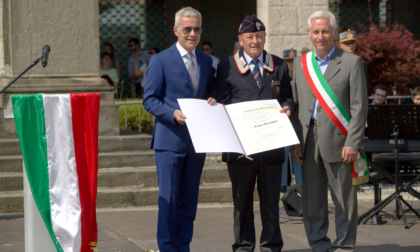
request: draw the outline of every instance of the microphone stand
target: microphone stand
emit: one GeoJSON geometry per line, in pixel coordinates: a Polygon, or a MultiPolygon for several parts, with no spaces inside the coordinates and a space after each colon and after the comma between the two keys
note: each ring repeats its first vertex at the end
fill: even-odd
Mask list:
{"type": "Polygon", "coordinates": [[[29,70],[39,62],[42,58],[41,56],[40,58],[38,58],[32,62],[30,66],[25,69],[24,71],[15,78],[6,86],[0,91],[0,95],[2,93],[8,88],[17,80],[22,76],[29,70]]]}

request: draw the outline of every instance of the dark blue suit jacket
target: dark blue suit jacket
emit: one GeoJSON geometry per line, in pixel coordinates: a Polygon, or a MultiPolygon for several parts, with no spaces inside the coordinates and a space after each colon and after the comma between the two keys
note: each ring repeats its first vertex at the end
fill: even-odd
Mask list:
{"type": "Polygon", "coordinates": [[[151,145],[151,148],[155,149],[182,152],[186,151],[187,147],[191,145],[191,140],[186,125],[181,125],[176,122],[173,117],[175,110],[180,109],[177,98],[191,98],[206,99],[211,96],[212,84],[212,59],[200,51],[195,49],[196,56],[200,71],[197,90],[195,91],[184,63],[175,43],[171,47],[152,57],[150,61],[147,69],[143,103],[146,110],[157,117],[156,118],[151,145]]]}

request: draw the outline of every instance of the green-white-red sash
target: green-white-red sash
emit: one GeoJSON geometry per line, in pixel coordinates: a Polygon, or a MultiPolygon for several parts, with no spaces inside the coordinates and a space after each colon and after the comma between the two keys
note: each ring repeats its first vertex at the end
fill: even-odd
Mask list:
{"type": "MultiPolygon", "coordinates": [[[[347,138],[350,118],[343,106],[329,86],[324,77],[315,58],[315,52],[313,51],[302,56],[302,66],[307,81],[319,103],[330,118],[342,133],[347,138]]],[[[353,165],[353,185],[363,184],[368,182],[369,177],[369,173],[366,155],[363,151],[360,151],[353,165]]]]}

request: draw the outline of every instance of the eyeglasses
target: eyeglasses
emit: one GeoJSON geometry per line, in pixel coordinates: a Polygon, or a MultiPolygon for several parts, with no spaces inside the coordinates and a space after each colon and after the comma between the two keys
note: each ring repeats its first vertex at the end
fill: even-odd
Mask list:
{"type": "Polygon", "coordinates": [[[156,53],[152,51],[149,51],[148,53],[149,55],[154,54],[156,53]]]}
{"type": "Polygon", "coordinates": [[[133,47],[135,45],[133,44],[129,44],[128,47],[129,48],[133,47]]]}
{"type": "MultiPolygon", "coordinates": [[[[193,27],[187,26],[189,27],[185,27],[181,29],[183,33],[183,34],[187,35],[191,33],[192,30],[194,30],[194,33],[197,34],[201,34],[203,29],[200,27],[193,27]]],[[[180,29],[180,27],[176,26],[176,27],[180,29]]]]}
{"type": "Polygon", "coordinates": [[[210,48],[208,47],[203,47],[202,50],[205,51],[210,51],[210,48]]]}

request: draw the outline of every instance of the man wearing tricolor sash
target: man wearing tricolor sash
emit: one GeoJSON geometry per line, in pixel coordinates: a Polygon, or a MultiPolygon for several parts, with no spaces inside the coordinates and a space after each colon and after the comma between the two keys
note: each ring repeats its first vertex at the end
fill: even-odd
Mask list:
{"type": "Polygon", "coordinates": [[[295,59],[294,64],[294,77],[292,84],[294,97],[298,110],[297,131],[301,138],[301,144],[293,147],[294,155],[298,162],[303,163],[303,215],[305,228],[309,243],[314,251],[353,251],[356,243],[357,219],[357,193],[353,184],[358,184],[368,181],[368,172],[364,152],[362,152],[364,131],[367,114],[367,102],[366,75],[362,59],[354,54],[345,52],[334,46],[334,39],[337,34],[337,25],[334,15],[327,11],[317,11],[312,14],[308,21],[308,35],[316,50],[295,59]],[[328,187],[330,188],[332,200],[335,206],[336,239],[332,242],[327,235],[329,223],[328,214],[328,187]]]}

